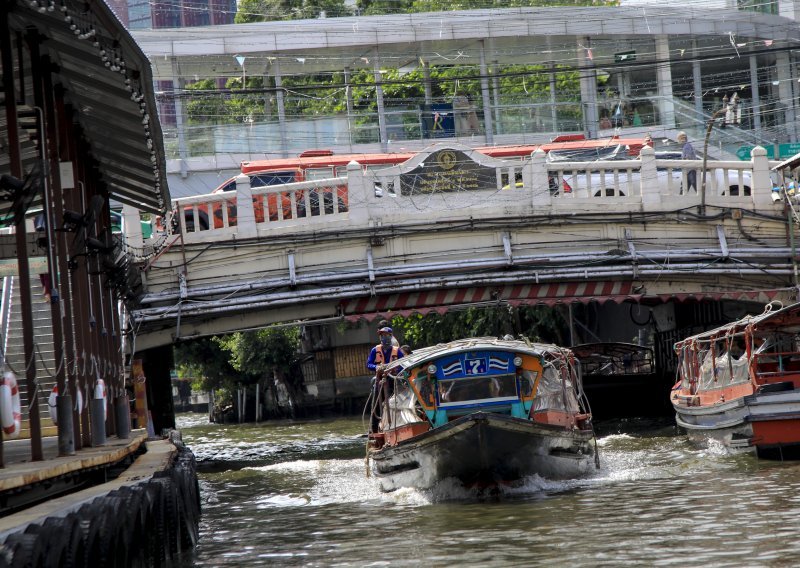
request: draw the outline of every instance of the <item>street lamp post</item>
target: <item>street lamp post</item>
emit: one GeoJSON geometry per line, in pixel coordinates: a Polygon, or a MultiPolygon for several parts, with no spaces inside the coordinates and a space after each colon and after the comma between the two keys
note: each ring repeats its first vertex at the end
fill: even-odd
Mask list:
{"type": "Polygon", "coordinates": [[[708,146],[711,133],[714,123],[718,116],[726,112],[727,108],[724,105],[723,108],[719,109],[713,113],[708,123],[704,142],[702,175],[701,188],[701,199],[699,211],[701,215],[705,215],[706,189],[707,166],[708,154],[708,146]]]}
{"type": "Polygon", "coordinates": [[[236,55],[235,58],[239,64],[242,68],[242,89],[244,90],[246,87],[246,80],[245,61],[246,57],[244,56],[236,55]]]}

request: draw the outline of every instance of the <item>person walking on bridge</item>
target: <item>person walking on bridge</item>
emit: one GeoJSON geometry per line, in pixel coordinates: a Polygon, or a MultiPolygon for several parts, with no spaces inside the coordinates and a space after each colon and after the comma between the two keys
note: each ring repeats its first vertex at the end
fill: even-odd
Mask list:
{"type": "MultiPolygon", "coordinates": [[[[682,151],[681,160],[697,160],[699,159],[692,144],[688,140],[688,135],[682,131],[678,133],[677,138],[678,143],[682,145],[682,151]]],[[[687,173],[686,179],[687,181],[687,192],[691,189],[697,190],[696,173],[697,175],[696,169],[690,169],[687,173]]]]}

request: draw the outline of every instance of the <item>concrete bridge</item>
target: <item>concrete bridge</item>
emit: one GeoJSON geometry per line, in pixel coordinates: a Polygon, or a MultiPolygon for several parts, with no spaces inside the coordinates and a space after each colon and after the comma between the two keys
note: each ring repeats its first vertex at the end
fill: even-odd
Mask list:
{"type": "MultiPolygon", "coordinates": [[[[786,205],[772,189],[770,164],[762,147],[753,149],[751,161],[708,161],[703,177],[703,162],[662,159],[646,146],[638,159],[550,164],[540,150],[524,161],[491,159],[464,146],[436,145],[402,165],[369,172],[353,161],[345,177],[251,189],[247,175],[237,178],[237,191],[174,200],[174,233],[154,236],[164,249],[143,266],[145,290],[140,307],[132,312],[137,350],[167,344],[177,340],[285,322],[326,322],[452,309],[468,305],[606,303],[631,301],[652,305],[689,298],[766,301],[793,298],[796,282],[796,256],[787,222],[786,205]],[[687,186],[688,171],[696,170],[698,190],[687,186]]],[[[130,252],[145,253],[154,244],[128,233],[130,252]]],[[[139,227],[134,210],[125,210],[127,227],[139,227]]]]}

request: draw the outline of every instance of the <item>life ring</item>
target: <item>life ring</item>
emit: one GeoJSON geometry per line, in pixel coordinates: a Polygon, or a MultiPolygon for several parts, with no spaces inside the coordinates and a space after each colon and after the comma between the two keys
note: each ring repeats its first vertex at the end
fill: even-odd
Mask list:
{"type": "Polygon", "coordinates": [[[107,404],[105,403],[106,399],[106,387],[103,379],[97,379],[95,386],[94,395],[94,399],[100,399],[104,401],[103,410],[104,422],[107,418],[107,404]]]}
{"type": "MultiPolygon", "coordinates": [[[[48,408],[50,417],[53,424],[57,425],[57,406],[58,386],[55,384],[48,398],[48,408]]],[[[83,409],[83,399],[81,390],[78,388],[76,389],[77,395],[75,410],[80,414],[83,409]]]]}
{"type": "Polygon", "coordinates": [[[2,425],[4,435],[11,439],[17,438],[21,430],[21,407],[19,391],[15,375],[12,372],[8,371],[4,373],[3,381],[0,385],[0,421],[2,425]]]}

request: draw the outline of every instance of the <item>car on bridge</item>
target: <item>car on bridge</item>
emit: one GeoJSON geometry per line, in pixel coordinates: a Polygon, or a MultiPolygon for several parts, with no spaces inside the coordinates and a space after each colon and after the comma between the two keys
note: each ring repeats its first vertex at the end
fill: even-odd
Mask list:
{"type": "MultiPolygon", "coordinates": [[[[367,170],[376,170],[403,163],[415,156],[416,152],[344,154],[335,154],[329,150],[309,150],[294,158],[247,161],[241,164],[241,172],[249,176],[252,189],[313,180],[330,179],[346,176],[346,166],[354,160],[367,170]]],[[[310,192],[306,202],[304,190],[271,193],[265,196],[254,197],[253,202],[256,222],[284,220],[346,211],[348,206],[346,185],[332,187],[310,192]],[[334,208],[334,192],[337,196],[334,208]]],[[[541,149],[549,154],[555,152],[591,155],[598,159],[611,153],[632,157],[638,154],[645,141],[637,138],[627,139],[613,138],[601,140],[586,140],[581,137],[567,140],[556,139],[551,143],[528,145],[483,147],[476,150],[490,157],[507,160],[525,160],[535,151],[541,149]]],[[[199,228],[195,228],[195,210],[191,207],[184,208],[184,221],[187,232],[212,228],[211,216],[214,228],[221,228],[225,222],[221,205],[212,205],[210,215],[206,204],[197,208],[199,228]]],[[[211,193],[217,194],[236,191],[236,177],[226,180],[211,193]]],[[[236,214],[236,202],[227,202],[227,216],[229,224],[235,224],[236,214]]],[[[563,191],[570,191],[565,182],[563,191]]]]}
{"type": "MultiPolygon", "coordinates": [[[[573,193],[580,190],[585,190],[594,197],[609,196],[623,197],[641,186],[642,181],[640,167],[625,168],[624,162],[632,159],[630,155],[624,152],[616,152],[596,157],[592,154],[548,155],[549,175],[551,192],[555,195],[560,194],[559,185],[565,193],[573,193]],[[574,169],[551,167],[557,164],[594,162],[592,161],[620,161],[619,166],[613,168],[593,169],[585,165],[574,169]]],[[[691,170],[685,164],[680,151],[668,150],[655,151],[655,156],[658,161],[656,171],[656,182],[663,195],[684,195],[691,192],[696,193],[700,188],[702,177],[703,161],[696,161],[697,181],[698,188],[684,187],[686,173],[691,170]]],[[[707,170],[706,187],[711,191],[717,191],[720,195],[739,196],[750,196],[752,191],[752,176],[749,170],[709,166],[707,170]]]]}

